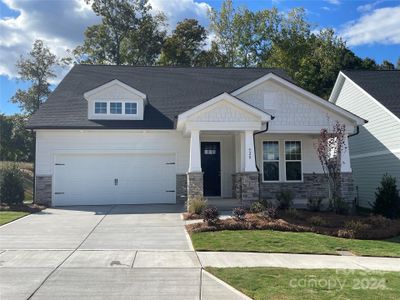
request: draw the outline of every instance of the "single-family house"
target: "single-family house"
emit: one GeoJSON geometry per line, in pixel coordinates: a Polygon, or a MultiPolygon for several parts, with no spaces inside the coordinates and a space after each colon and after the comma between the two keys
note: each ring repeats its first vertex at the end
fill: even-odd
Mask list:
{"type": "MultiPolygon", "coordinates": [[[[336,121],[346,125],[348,135],[355,133],[364,120],[354,114],[299,87],[280,70],[257,68],[203,68],[76,65],[59,84],[49,98],[31,118],[28,125],[36,134],[35,181],[35,202],[56,206],[74,205],[174,203],[196,196],[239,199],[244,204],[262,198],[274,198],[279,191],[290,190],[298,201],[314,195],[325,196],[327,192],[326,180],[314,147],[322,128],[331,128],[336,121]]],[[[352,172],[349,154],[347,150],[342,155],[342,197],[349,201],[353,199],[352,172]]]]}

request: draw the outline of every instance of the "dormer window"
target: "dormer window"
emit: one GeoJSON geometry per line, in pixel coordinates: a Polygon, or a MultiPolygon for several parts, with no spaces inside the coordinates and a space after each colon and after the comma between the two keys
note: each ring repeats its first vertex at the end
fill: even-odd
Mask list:
{"type": "Polygon", "coordinates": [[[95,102],[95,113],[98,114],[107,114],[107,102],[95,102]]]}
{"type": "Polygon", "coordinates": [[[110,114],[122,114],[122,103],[120,102],[110,102],[110,114]]]}
{"type": "Polygon", "coordinates": [[[84,97],[88,102],[88,120],[143,120],[144,116],[145,105],[147,104],[147,96],[134,88],[116,79],[84,93],[84,97]]]}
{"type": "Polygon", "coordinates": [[[125,105],[125,114],[137,114],[137,103],[135,102],[126,102],[125,105]]]}

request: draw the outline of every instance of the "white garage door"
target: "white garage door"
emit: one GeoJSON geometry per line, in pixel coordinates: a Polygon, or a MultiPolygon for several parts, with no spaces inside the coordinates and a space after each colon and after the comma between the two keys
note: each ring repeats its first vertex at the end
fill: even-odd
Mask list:
{"type": "Polygon", "coordinates": [[[55,206],[80,205],[121,204],[176,203],[175,193],[176,183],[175,154],[153,154],[149,153],[143,154],[113,154],[79,154],[57,155],[55,160],[54,177],[53,202],[55,206]]]}

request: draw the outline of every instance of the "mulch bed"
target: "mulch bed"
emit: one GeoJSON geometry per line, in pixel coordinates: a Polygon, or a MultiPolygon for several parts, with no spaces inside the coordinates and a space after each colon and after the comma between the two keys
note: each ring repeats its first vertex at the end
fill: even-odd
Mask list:
{"type": "Polygon", "coordinates": [[[46,208],[46,206],[35,204],[30,204],[13,205],[1,204],[0,207],[0,211],[18,211],[32,213],[40,212],[42,210],[46,208]]]}
{"type": "Polygon", "coordinates": [[[231,218],[224,220],[219,220],[215,224],[210,225],[204,222],[187,225],[186,226],[189,233],[226,230],[269,230],[299,232],[310,232],[338,237],[362,239],[383,239],[393,237],[400,235],[400,220],[390,220],[382,217],[366,216],[340,215],[330,212],[314,212],[303,210],[297,210],[296,216],[287,211],[280,211],[277,219],[266,218],[260,214],[251,213],[247,213],[244,220],[238,220],[231,218]],[[323,224],[315,224],[315,217],[323,220],[323,224]]]}

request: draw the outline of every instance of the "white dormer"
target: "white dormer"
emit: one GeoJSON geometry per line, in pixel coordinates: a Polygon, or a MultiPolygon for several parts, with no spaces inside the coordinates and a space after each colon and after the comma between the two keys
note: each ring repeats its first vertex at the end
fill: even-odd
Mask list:
{"type": "Polygon", "coordinates": [[[116,79],[101,86],[84,93],[84,97],[88,102],[88,119],[93,120],[143,120],[144,112],[144,107],[147,102],[147,96],[143,93],[116,79]]]}

